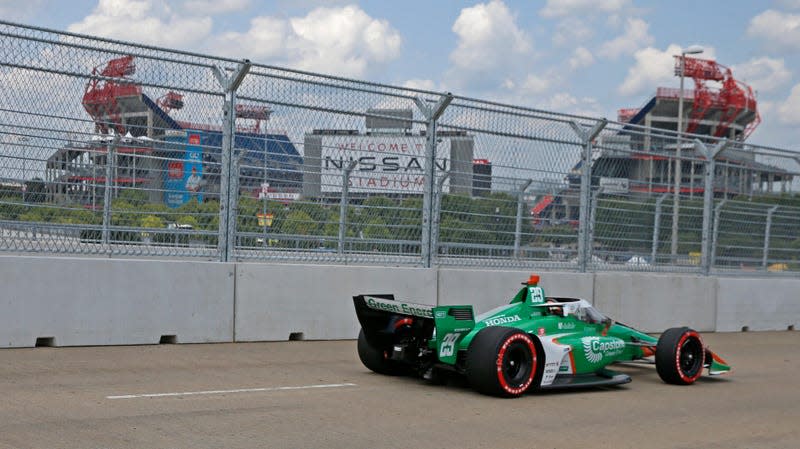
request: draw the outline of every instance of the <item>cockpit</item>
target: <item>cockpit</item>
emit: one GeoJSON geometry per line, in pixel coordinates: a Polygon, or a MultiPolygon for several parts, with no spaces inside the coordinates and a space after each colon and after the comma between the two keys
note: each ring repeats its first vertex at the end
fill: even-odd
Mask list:
{"type": "Polygon", "coordinates": [[[563,316],[572,316],[581,321],[592,324],[598,324],[604,322],[609,319],[596,309],[587,301],[582,299],[568,298],[560,298],[548,297],[546,301],[543,305],[551,314],[555,314],[563,316]]]}

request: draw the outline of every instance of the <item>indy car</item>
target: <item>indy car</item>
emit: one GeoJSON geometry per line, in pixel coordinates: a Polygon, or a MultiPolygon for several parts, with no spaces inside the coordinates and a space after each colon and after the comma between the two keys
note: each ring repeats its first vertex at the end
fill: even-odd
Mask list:
{"type": "Polygon", "coordinates": [[[506,397],[517,397],[534,390],[617,385],[631,382],[629,375],[609,370],[608,366],[618,362],[644,361],[655,364],[658,375],[666,384],[693,385],[705,368],[710,376],[730,372],[728,363],[704,345],[699,333],[687,327],[670,328],[656,338],[605,316],[584,299],[546,296],[538,275],[532,275],[509,303],[475,317],[472,305],[430,306],[398,301],[391,295],[358,295],[353,297],[356,313],[361,326],[357,344],[358,355],[365,367],[376,373],[388,375],[415,375],[437,383],[451,374],[463,375],[473,388],[484,394],[506,397]]]}

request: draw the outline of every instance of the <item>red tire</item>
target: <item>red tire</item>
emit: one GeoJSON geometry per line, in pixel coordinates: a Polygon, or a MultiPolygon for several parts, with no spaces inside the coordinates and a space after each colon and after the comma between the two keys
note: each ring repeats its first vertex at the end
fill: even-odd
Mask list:
{"type": "Polygon", "coordinates": [[[695,331],[686,327],[669,329],[662,334],[657,344],[655,358],[657,371],[661,379],[667,383],[679,385],[688,385],[693,383],[701,376],[705,361],[706,352],[700,335],[695,331]]]}
{"type": "Polygon", "coordinates": [[[466,366],[466,376],[472,386],[481,393],[498,396],[511,397],[519,397],[535,384],[535,379],[539,371],[540,354],[533,337],[518,329],[498,326],[492,326],[482,330],[474,337],[467,351],[466,366]]]}

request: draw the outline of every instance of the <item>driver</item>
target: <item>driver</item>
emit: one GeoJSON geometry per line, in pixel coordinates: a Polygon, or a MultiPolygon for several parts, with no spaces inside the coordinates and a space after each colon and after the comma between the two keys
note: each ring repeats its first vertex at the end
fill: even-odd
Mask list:
{"type": "MultiPolygon", "coordinates": [[[[547,308],[550,312],[552,314],[560,316],[563,316],[563,307],[559,305],[555,306],[551,306],[547,308]]],[[[558,303],[557,299],[551,298],[547,298],[546,301],[548,303],[558,303]]]]}

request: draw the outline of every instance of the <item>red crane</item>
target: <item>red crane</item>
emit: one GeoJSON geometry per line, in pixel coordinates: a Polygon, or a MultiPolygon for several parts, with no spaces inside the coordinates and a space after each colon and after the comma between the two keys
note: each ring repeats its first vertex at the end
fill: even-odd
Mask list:
{"type": "Polygon", "coordinates": [[[121,120],[121,111],[117,99],[122,96],[141,95],[141,87],[125,78],[135,73],[134,56],[129,55],[110,60],[101,71],[99,65],[93,69],[91,78],[87,83],[82,103],[87,113],[94,119],[98,132],[106,132],[109,128],[113,128],[120,133],[126,132],[121,120]]]}
{"type": "Polygon", "coordinates": [[[165,112],[169,113],[173,110],[178,110],[183,108],[184,104],[183,95],[179,93],[173,91],[169,91],[168,93],[161,97],[157,99],[157,105],[162,108],[165,112]]]}
{"type": "MultiPolygon", "coordinates": [[[[683,75],[692,78],[695,83],[694,98],[685,133],[694,133],[702,120],[713,109],[718,109],[722,111],[714,133],[714,137],[721,137],[725,135],[734,121],[738,118],[743,111],[752,111],[756,114],[755,119],[748,124],[741,136],[742,140],[746,139],[760,122],[755,96],[751,87],[734,79],[731,69],[712,60],[684,57],[683,75]],[[720,90],[713,90],[706,85],[706,81],[712,81],[723,82],[720,90]]],[[[681,56],[675,56],[675,74],[681,76],[681,56]]]]}

